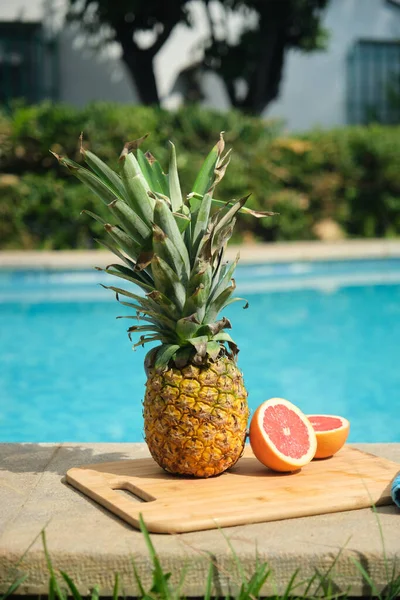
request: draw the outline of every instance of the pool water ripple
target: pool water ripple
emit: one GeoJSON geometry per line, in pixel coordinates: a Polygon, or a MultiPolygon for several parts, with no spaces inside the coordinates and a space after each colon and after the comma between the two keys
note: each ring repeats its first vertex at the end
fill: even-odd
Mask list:
{"type": "MultiPolygon", "coordinates": [[[[250,305],[244,312],[241,302],[230,306],[224,313],[233,323],[232,335],[240,347],[239,366],[243,370],[252,412],[267,397],[282,396],[297,404],[307,413],[338,413],[351,420],[350,442],[400,442],[400,260],[389,260],[240,266],[237,271],[237,295],[246,295],[250,305]]],[[[143,368],[144,348],[132,353],[127,335],[125,320],[114,320],[117,315],[130,313],[128,309],[117,304],[112,293],[95,284],[111,282],[111,278],[97,272],[0,272],[0,441],[75,441],[79,442],[142,441],[142,406],[145,378],[143,368]]]]}

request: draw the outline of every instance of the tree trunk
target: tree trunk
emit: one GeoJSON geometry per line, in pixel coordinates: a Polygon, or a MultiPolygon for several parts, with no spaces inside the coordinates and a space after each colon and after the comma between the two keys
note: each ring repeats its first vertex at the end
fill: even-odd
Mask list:
{"type": "Polygon", "coordinates": [[[247,112],[255,114],[260,114],[266,107],[269,103],[277,97],[279,90],[283,67],[286,42],[286,31],[287,13],[285,9],[285,5],[282,5],[282,10],[277,12],[273,18],[260,17],[259,34],[261,39],[259,59],[254,63],[254,71],[248,81],[248,90],[246,96],[242,101],[237,103],[238,107],[247,112]]]}
{"type": "Polygon", "coordinates": [[[132,81],[139,96],[140,102],[147,105],[159,104],[159,97],[153,67],[153,61],[156,51],[154,47],[149,49],[140,49],[133,38],[134,32],[133,24],[123,19],[113,24],[115,31],[115,40],[121,45],[122,51],[122,59],[126,66],[130,74],[132,81]]]}
{"type": "Polygon", "coordinates": [[[137,49],[131,47],[126,51],[123,47],[122,59],[126,66],[131,76],[132,81],[139,95],[140,102],[145,105],[159,105],[159,97],[154,73],[153,62],[153,56],[148,51],[137,49]]]}

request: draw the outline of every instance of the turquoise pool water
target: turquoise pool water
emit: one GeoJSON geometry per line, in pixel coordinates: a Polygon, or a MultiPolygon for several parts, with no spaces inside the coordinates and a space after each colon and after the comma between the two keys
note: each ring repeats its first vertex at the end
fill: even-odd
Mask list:
{"type": "MultiPolygon", "coordinates": [[[[249,310],[244,310],[239,302],[224,312],[233,322],[232,334],[240,346],[239,365],[243,371],[252,411],[264,400],[273,396],[284,397],[299,405],[306,413],[338,413],[350,419],[352,427],[350,442],[400,442],[400,260],[362,261],[347,262],[301,263],[240,266],[237,271],[237,294],[249,299],[249,310]]],[[[142,402],[145,379],[142,363],[145,350],[131,351],[131,345],[125,332],[127,320],[115,320],[115,316],[129,312],[116,303],[112,293],[96,285],[108,279],[98,272],[10,272],[0,271],[0,441],[38,442],[63,441],[93,442],[120,441],[142,441],[142,402]]]]}

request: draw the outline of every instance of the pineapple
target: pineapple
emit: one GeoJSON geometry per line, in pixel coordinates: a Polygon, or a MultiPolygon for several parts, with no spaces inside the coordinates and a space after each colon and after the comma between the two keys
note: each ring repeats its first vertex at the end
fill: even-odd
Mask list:
{"type": "Polygon", "coordinates": [[[230,264],[223,261],[226,245],[231,236],[238,211],[248,212],[258,217],[274,213],[257,213],[244,207],[247,197],[226,203],[213,198],[215,187],[223,176],[230,159],[230,152],[225,153],[222,133],[218,142],[207,156],[189,195],[183,198],[178,174],[175,147],[171,144],[169,174],[165,174],[157,160],[148,152],[144,154],[139,147],[145,137],[125,145],[120,158],[120,174],[116,173],[91,152],[80,147],[89,169],[59,155],[55,157],[95,193],[108,207],[114,224],[105,222],[96,214],[86,211],[92,217],[101,222],[109,236],[108,240],[100,242],[122,261],[101,269],[138,287],[143,293],[114,286],[105,286],[116,293],[117,300],[135,311],[135,324],[128,328],[128,335],[138,334],[139,338],[134,347],[155,343],[145,357],[147,380],[143,408],[145,438],[152,456],[161,467],[170,473],[199,477],[215,476],[234,465],[243,452],[249,411],[243,377],[236,363],[238,347],[227,331],[232,326],[227,318],[217,316],[227,305],[241,299],[232,297],[236,284],[232,277],[239,257],[230,264]]]}

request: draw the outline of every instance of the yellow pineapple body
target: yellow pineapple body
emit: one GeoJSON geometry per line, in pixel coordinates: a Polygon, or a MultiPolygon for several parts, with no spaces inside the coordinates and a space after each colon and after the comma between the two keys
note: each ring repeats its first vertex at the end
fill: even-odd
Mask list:
{"type": "Polygon", "coordinates": [[[209,365],[197,366],[190,364],[181,369],[172,366],[162,373],[153,370],[149,371],[144,402],[144,426],[146,441],[153,457],[160,466],[170,473],[200,477],[206,477],[218,475],[235,464],[243,452],[249,411],[247,401],[247,392],[244,386],[242,374],[232,359],[224,356],[209,365]]]}

